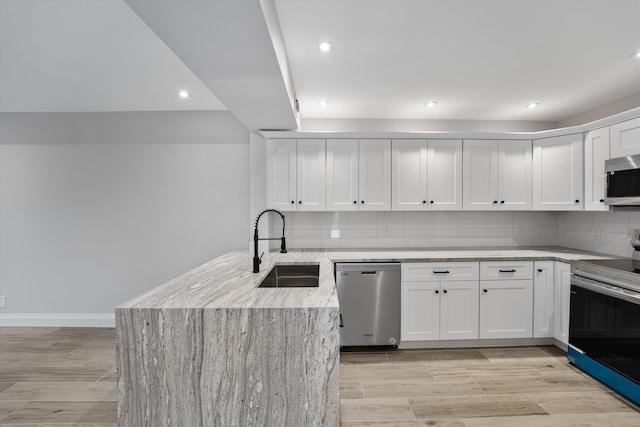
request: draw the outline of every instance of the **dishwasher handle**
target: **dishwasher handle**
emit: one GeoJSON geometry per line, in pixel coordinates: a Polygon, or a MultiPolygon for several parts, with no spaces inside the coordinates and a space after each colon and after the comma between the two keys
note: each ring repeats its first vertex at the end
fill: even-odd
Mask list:
{"type": "Polygon", "coordinates": [[[360,273],[363,275],[373,275],[377,274],[377,271],[361,271],[360,273]]]}

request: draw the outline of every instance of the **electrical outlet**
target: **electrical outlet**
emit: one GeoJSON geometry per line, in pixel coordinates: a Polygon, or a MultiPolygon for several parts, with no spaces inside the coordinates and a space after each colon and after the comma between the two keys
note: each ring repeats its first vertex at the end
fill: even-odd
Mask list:
{"type": "Polygon", "coordinates": [[[593,233],[592,240],[601,240],[601,230],[599,229],[593,229],[593,233]]]}
{"type": "Polygon", "coordinates": [[[4,296],[0,296],[0,308],[5,308],[6,306],[6,297],[4,296]]]}
{"type": "Polygon", "coordinates": [[[384,227],[384,236],[386,237],[390,237],[391,235],[390,226],[386,225],[384,227]]]}

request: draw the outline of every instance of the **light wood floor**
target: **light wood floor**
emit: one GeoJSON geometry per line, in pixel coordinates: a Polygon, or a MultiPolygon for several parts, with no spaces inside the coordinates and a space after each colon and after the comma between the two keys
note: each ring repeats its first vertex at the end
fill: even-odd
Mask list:
{"type": "MultiPolygon", "coordinates": [[[[384,353],[342,353],[341,358],[341,418],[344,426],[518,426],[640,426],[640,409],[568,364],[564,353],[552,347],[527,347],[521,348],[409,351],[399,351],[384,353]]],[[[0,328],[0,426],[66,426],[103,427],[116,425],[116,383],[114,330],[81,328],[0,328]]]]}

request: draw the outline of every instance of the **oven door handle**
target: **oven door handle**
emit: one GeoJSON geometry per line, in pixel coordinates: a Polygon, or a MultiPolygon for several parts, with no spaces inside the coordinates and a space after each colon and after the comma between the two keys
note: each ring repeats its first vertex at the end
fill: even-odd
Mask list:
{"type": "Polygon", "coordinates": [[[624,300],[633,304],[640,305],[640,293],[635,292],[615,286],[572,275],[570,283],[573,285],[615,298],[624,300]]]}

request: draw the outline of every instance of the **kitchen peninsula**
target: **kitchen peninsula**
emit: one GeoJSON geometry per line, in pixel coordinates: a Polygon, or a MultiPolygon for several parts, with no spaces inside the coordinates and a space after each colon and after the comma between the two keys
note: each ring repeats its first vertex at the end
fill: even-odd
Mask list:
{"type": "Polygon", "coordinates": [[[567,262],[601,257],[565,248],[503,249],[486,249],[403,251],[295,251],[285,254],[265,254],[259,275],[251,273],[251,256],[247,250],[230,252],[116,308],[118,383],[118,420],[120,426],[182,425],[187,419],[190,426],[227,425],[321,425],[336,426],[340,424],[339,403],[339,308],[333,273],[333,262],[402,262],[508,260],[551,260],[567,262]],[[275,264],[319,264],[319,286],[314,288],[256,288],[275,264]]]}

